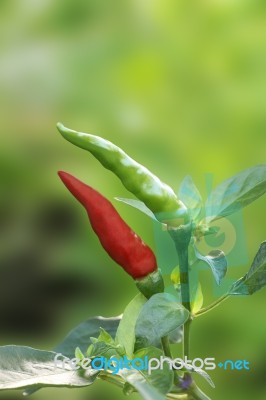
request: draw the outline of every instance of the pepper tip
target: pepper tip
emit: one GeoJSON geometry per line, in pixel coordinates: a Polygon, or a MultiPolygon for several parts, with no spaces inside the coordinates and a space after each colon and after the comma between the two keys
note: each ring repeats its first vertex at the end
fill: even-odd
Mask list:
{"type": "Polygon", "coordinates": [[[64,182],[66,181],[66,179],[71,175],[66,172],[61,170],[60,169],[57,173],[60,179],[64,182]]]}
{"type": "Polygon", "coordinates": [[[60,133],[63,133],[61,132],[64,128],[64,125],[60,122],[59,121],[56,125],[56,126],[60,133]]]}

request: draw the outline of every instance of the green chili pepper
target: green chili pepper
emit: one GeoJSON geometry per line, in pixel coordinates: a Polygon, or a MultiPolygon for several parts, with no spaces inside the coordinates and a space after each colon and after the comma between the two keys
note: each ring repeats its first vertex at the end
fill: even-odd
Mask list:
{"type": "Polygon", "coordinates": [[[111,170],[120,179],[124,186],[148,207],[159,221],[163,222],[175,227],[182,225],[188,222],[189,218],[187,209],[183,203],[179,200],[172,189],[166,184],[160,181],[158,177],[153,174],[145,167],[138,163],[130,157],[121,149],[109,141],[97,136],[90,134],[78,132],[64,127],[61,123],[57,123],[57,127],[59,131],[65,139],[79,147],[91,152],[105,168],[111,170]]]}

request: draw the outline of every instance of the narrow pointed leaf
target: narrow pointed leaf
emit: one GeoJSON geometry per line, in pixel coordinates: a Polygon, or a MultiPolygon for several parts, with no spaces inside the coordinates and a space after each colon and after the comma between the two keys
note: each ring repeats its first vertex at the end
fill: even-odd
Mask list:
{"type": "Polygon", "coordinates": [[[211,387],[215,388],[215,385],[212,379],[208,373],[204,370],[200,368],[194,368],[193,367],[192,372],[196,373],[202,377],[208,382],[211,387]]]}
{"type": "Polygon", "coordinates": [[[102,341],[110,344],[114,344],[114,340],[110,334],[104,329],[101,326],[100,330],[100,334],[97,339],[98,341],[102,341]]]}
{"type": "Polygon", "coordinates": [[[115,199],[132,207],[137,209],[148,216],[152,219],[156,221],[157,221],[156,217],[154,215],[146,205],[141,201],[134,199],[130,199],[118,197],[115,198],[115,199]]]}
{"type": "Polygon", "coordinates": [[[117,330],[116,340],[125,350],[127,356],[130,360],[133,355],[135,343],[135,330],[136,322],[143,306],[147,300],[142,294],[138,294],[128,305],[125,310],[121,321],[117,330]]]}
{"type": "Polygon", "coordinates": [[[184,368],[188,371],[194,373],[196,373],[202,377],[208,382],[211,387],[215,388],[215,385],[209,374],[204,370],[201,368],[196,368],[191,366],[193,365],[184,362],[183,360],[184,366],[184,368]]]}
{"type": "Polygon", "coordinates": [[[229,292],[229,294],[234,295],[250,295],[256,292],[266,286],[266,241],[261,244],[260,248],[255,257],[252,264],[250,269],[247,274],[236,282],[232,287],[229,292]]]}
{"type": "Polygon", "coordinates": [[[199,215],[201,211],[202,205],[202,198],[200,194],[191,177],[192,176],[186,176],[183,180],[180,187],[178,194],[178,196],[187,207],[189,210],[192,219],[195,220],[199,215]]]}
{"type": "Polygon", "coordinates": [[[238,211],[251,203],[266,193],[266,165],[260,165],[247,169],[236,175],[224,181],[213,190],[207,200],[206,205],[206,211],[207,219],[209,222],[216,219],[227,216],[238,211]]]}
{"type": "Polygon", "coordinates": [[[194,290],[194,292],[191,298],[192,298],[191,305],[191,311],[194,315],[195,314],[202,308],[203,302],[203,295],[202,288],[200,283],[199,281],[197,286],[194,290]]]}

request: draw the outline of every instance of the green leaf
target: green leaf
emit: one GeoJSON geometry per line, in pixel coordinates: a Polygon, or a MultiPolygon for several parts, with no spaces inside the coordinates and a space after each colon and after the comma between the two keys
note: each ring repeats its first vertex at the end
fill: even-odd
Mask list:
{"type": "Polygon", "coordinates": [[[125,350],[126,354],[128,358],[132,358],[134,352],[135,340],[136,340],[135,335],[135,328],[136,322],[143,306],[147,300],[142,294],[138,294],[128,305],[125,310],[121,321],[117,330],[116,340],[125,350]]]}
{"type": "MultiPolygon", "coordinates": [[[[182,341],[183,337],[183,329],[182,325],[180,326],[171,332],[169,334],[169,340],[171,344],[180,343],[182,341]]],[[[156,343],[156,347],[160,347],[157,345],[156,343]]]]}
{"type": "MultiPolygon", "coordinates": [[[[166,361],[161,368],[155,369],[150,372],[146,370],[141,370],[140,373],[144,376],[146,381],[152,386],[156,388],[159,392],[163,394],[167,394],[170,390],[173,384],[174,377],[174,373],[172,369],[170,369],[169,365],[166,361]]],[[[145,356],[149,360],[154,358],[160,361],[161,357],[164,357],[163,351],[158,349],[154,347],[148,347],[150,348],[145,348],[138,351],[134,354],[134,358],[140,358],[141,360],[145,360],[145,356]]]]}
{"type": "MultiPolygon", "coordinates": [[[[197,367],[197,368],[192,366],[192,365],[183,361],[184,369],[190,372],[191,373],[196,373],[205,379],[209,384],[211,386],[214,388],[215,388],[215,385],[209,374],[204,370],[201,368],[197,367]]],[[[204,398],[205,400],[205,397],[204,398]]]]}
{"type": "Polygon", "coordinates": [[[150,298],[143,307],[137,320],[136,327],[136,336],[140,344],[151,345],[156,346],[159,341],[162,337],[167,335],[174,330],[185,323],[189,316],[189,312],[179,303],[177,302],[177,298],[167,293],[158,293],[150,298]]]}
{"type": "Polygon", "coordinates": [[[117,344],[110,334],[105,330],[102,328],[100,328],[100,334],[97,339],[92,337],[90,338],[92,343],[92,344],[89,345],[86,355],[91,358],[92,357],[96,357],[103,356],[103,354],[106,358],[110,358],[114,356],[116,357],[124,355],[124,348],[122,348],[120,344],[117,344]]]}
{"type": "Polygon", "coordinates": [[[187,368],[190,372],[195,373],[196,373],[202,377],[208,382],[211,387],[215,388],[215,385],[209,374],[204,370],[200,368],[195,368],[191,369],[187,368]]]}
{"type": "Polygon", "coordinates": [[[198,252],[198,251],[195,247],[195,253],[198,259],[203,261],[207,263],[210,266],[217,284],[220,285],[221,281],[224,277],[226,274],[228,265],[227,260],[223,251],[219,250],[214,250],[210,252],[207,256],[204,256],[198,252]]]}
{"type": "Polygon", "coordinates": [[[118,197],[115,197],[115,199],[126,204],[131,206],[132,207],[137,209],[148,216],[149,217],[158,222],[158,221],[154,215],[146,205],[142,202],[138,200],[134,199],[130,199],[118,197]]]}
{"type": "Polygon", "coordinates": [[[122,369],[119,374],[131,385],[138,391],[141,396],[143,400],[166,400],[166,399],[165,395],[163,395],[146,381],[145,377],[139,372],[141,371],[122,369]]]}
{"type": "Polygon", "coordinates": [[[77,358],[79,360],[83,360],[85,357],[83,353],[81,351],[79,347],[78,346],[75,350],[75,358],[77,358]]]}
{"type": "Polygon", "coordinates": [[[102,328],[110,334],[114,338],[119,324],[121,319],[120,315],[119,317],[110,318],[98,317],[92,318],[80,324],[75,328],[69,332],[69,333],[61,343],[54,349],[57,353],[61,353],[70,358],[74,357],[76,347],[79,347],[82,353],[86,353],[88,347],[91,343],[91,337],[98,337],[100,332],[100,328],[102,328]]]}
{"type": "Polygon", "coordinates": [[[121,355],[121,346],[107,343],[105,342],[99,341],[94,344],[90,345],[88,349],[86,354],[87,358],[105,356],[106,358],[117,357],[121,355]]]}
{"type": "Polygon", "coordinates": [[[193,294],[191,304],[191,311],[194,315],[195,314],[202,308],[203,302],[203,297],[202,288],[200,282],[198,282],[198,284],[195,290],[195,294],[193,294]]]}
{"type": "Polygon", "coordinates": [[[73,370],[69,364],[65,363],[64,367],[56,366],[54,360],[56,352],[38,350],[28,347],[11,345],[0,347],[0,390],[22,388],[34,386],[42,387],[55,386],[78,387],[91,385],[97,377],[98,371],[88,369],[85,371],[73,370]]]}
{"type": "Polygon", "coordinates": [[[250,269],[247,274],[236,282],[234,284],[230,290],[228,294],[235,295],[250,295],[256,292],[266,286],[266,241],[261,244],[261,245],[254,259],[250,269]]]}
{"type": "Polygon", "coordinates": [[[209,222],[216,219],[227,216],[238,211],[266,193],[266,165],[259,165],[254,167],[247,169],[218,185],[211,193],[207,200],[205,208],[206,208],[207,221],[209,222]]]}
{"type": "Polygon", "coordinates": [[[100,334],[97,340],[100,341],[102,341],[106,343],[113,344],[114,344],[114,340],[110,334],[105,330],[102,328],[100,328],[100,334]]]}
{"type": "MultiPolygon", "coordinates": [[[[91,318],[81,323],[77,327],[70,331],[63,341],[54,350],[55,352],[65,354],[63,355],[71,359],[75,357],[75,350],[78,346],[82,353],[86,353],[88,347],[92,342],[92,337],[98,337],[101,327],[105,329],[114,338],[121,319],[120,315],[119,317],[110,318],[98,317],[91,318]]],[[[23,394],[25,395],[29,395],[35,392],[40,388],[37,387],[26,390],[23,394]]]]}
{"type": "Polygon", "coordinates": [[[186,176],[181,183],[179,191],[178,196],[187,207],[189,209],[190,215],[193,220],[196,220],[199,215],[200,215],[202,207],[202,198],[200,194],[191,177],[192,176],[186,176]]]}

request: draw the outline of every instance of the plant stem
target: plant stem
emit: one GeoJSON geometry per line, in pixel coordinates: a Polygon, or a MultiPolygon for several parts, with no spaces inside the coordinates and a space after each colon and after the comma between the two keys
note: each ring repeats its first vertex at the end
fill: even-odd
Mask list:
{"type": "MultiPolygon", "coordinates": [[[[190,286],[188,266],[188,246],[180,248],[177,244],[177,251],[179,259],[180,277],[181,291],[182,305],[191,313],[190,294],[190,286]]],[[[184,325],[183,330],[183,359],[185,356],[189,357],[189,353],[190,329],[192,319],[190,317],[184,325]]]]}
{"type": "Polygon", "coordinates": [[[189,280],[188,261],[188,248],[186,245],[185,247],[181,246],[181,248],[177,243],[176,245],[179,261],[180,275],[181,293],[182,303],[185,308],[190,312],[191,311],[190,298],[190,284],[189,280]]]}
{"type": "Polygon", "coordinates": [[[165,356],[171,358],[172,360],[172,356],[170,347],[169,338],[168,336],[165,336],[161,338],[162,347],[164,352],[165,356]]]}
{"type": "Polygon", "coordinates": [[[192,320],[193,319],[189,318],[184,325],[183,330],[183,358],[184,360],[186,355],[189,359],[190,345],[190,329],[192,320]]]}
{"type": "MultiPolygon", "coordinates": [[[[173,358],[172,355],[170,347],[169,337],[167,336],[165,336],[161,338],[161,342],[163,350],[165,356],[171,359],[173,358]]],[[[175,373],[174,376],[174,382],[177,386],[179,383],[179,377],[177,373],[175,373]]]]}
{"type": "Polygon", "coordinates": [[[124,384],[123,380],[110,374],[101,373],[100,375],[99,373],[99,378],[103,380],[116,385],[121,388],[125,387],[124,386],[124,384]]]}
{"type": "Polygon", "coordinates": [[[229,295],[227,292],[226,294],[222,296],[218,299],[212,303],[208,306],[204,308],[203,308],[197,312],[194,316],[197,317],[201,315],[206,313],[212,309],[216,307],[221,303],[226,300],[229,296],[229,295]]]}

